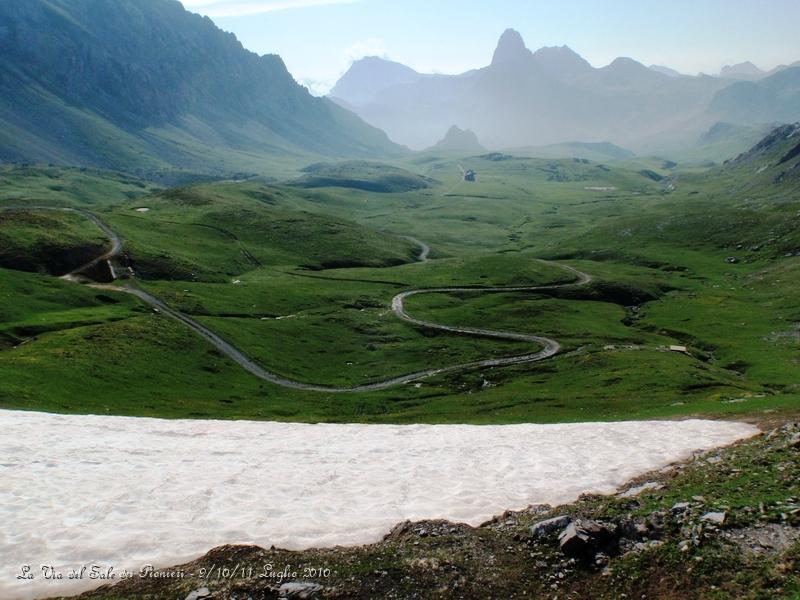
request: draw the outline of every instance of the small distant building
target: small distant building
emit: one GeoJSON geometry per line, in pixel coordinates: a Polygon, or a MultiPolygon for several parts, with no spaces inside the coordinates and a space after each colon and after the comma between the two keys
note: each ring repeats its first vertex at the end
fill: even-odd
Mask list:
{"type": "Polygon", "coordinates": [[[473,182],[477,181],[476,180],[477,174],[474,170],[470,169],[470,170],[465,171],[463,177],[464,181],[473,182]]]}

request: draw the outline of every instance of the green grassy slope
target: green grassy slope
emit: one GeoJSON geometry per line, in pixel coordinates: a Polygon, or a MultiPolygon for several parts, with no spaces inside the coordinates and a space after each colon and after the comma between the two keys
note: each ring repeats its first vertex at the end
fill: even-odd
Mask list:
{"type": "Polygon", "coordinates": [[[76,412],[99,409],[126,414],[378,422],[547,422],[798,411],[798,297],[797,158],[786,159],[798,141],[785,135],[721,168],[685,170],[639,159],[612,164],[554,159],[416,156],[399,165],[438,182],[425,189],[379,194],[343,188],[305,189],[266,186],[256,181],[207,184],[159,192],[104,208],[100,215],[123,235],[128,259],[148,290],[215,329],[273,370],[308,382],[350,384],[433,366],[520,351],[520,344],[425,333],[396,320],[389,311],[391,296],[405,289],[449,285],[517,285],[564,281],[564,272],[536,261],[537,257],[559,259],[596,277],[587,288],[544,293],[438,294],[409,298],[410,313],[439,322],[548,335],[562,342],[566,352],[544,363],[450,374],[380,392],[338,395],[292,391],[259,382],[219,357],[200,340],[161,316],[132,314],[123,321],[60,328],[0,354],[0,391],[7,407],[61,407],[76,412]],[[36,367],[76,383],[45,391],[35,388],[31,360],[71,347],[71,362],[41,360],[36,367]],[[168,369],[150,378],[149,355],[167,357],[170,345],[158,346],[162,327],[164,340],[180,340],[186,351],[174,355],[168,369]],[[108,362],[123,339],[132,358],[121,376],[108,362]],[[413,235],[431,245],[430,262],[410,263],[419,250],[402,235],[413,235]],[[71,396],[79,382],[95,400],[85,404],[71,396]],[[478,171],[476,183],[462,181],[458,164],[478,171]],[[84,377],[102,364],[106,381],[84,377]],[[671,345],[687,346],[688,354],[668,351],[671,345]],[[664,173],[658,181],[642,170],[664,173]],[[127,376],[138,382],[132,387],[121,383],[127,376]]]}
{"type": "Polygon", "coordinates": [[[418,250],[407,240],[380,233],[341,218],[319,215],[292,207],[292,192],[251,182],[243,184],[221,183],[171,189],[116,207],[103,216],[126,240],[126,257],[133,269],[144,279],[161,279],[229,281],[231,277],[265,265],[289,265],[305,267],[312,270],[340,266],[384,266],[411,261],[418,250]]]}
{"type": "Polygon", "coordinates": [[[89,262],[108,248],[109,244],[105,236],[88,220],[76,214],[64,213],[36,213],[21,211],[0,211],[0,267],[29,271],[49,273],[55,275],[63,275],[89,262]]]}
{"type": "Polygon", "coordinates": [[[0,164],[0,206],[9,206],[23,204],[34,204],[54,206],[100,207],[106,205],[119,204],[142,196],[161,188],[154,183],[128,175],[82,168],[63,168],[48,166],[26,166],[22,167],[5,164],[0,164]]]}

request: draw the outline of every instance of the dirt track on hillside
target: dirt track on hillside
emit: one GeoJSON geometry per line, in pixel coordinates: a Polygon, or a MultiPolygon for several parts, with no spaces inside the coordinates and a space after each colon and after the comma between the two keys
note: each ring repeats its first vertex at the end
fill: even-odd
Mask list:
{"type": "MultiPolygon", "coordinates": [[[[495,286],[491,287],[461,286],[407,290],[394,296],[391,303],[392,312],[400,319],[416,327],[467,336],[527,342],[535,345],[536,351],[525,354],[481,360],[419,371],[377,381],[348,387],[339,387],[296,381],[267,370],[242,351],[191,317],[169,306],[154,296],[132,285],[118,285],[87,283],[93,289],[132,294],[161,314],[180,322],[202,337],[234,362],[255,376],[272,384],[299,390],[333,393],[354,393],[380,390],[425,379],[438,375],[465,370],[512,365],[541,361],[554,356],[562,349],[560,343],[553,339],[532,334],[448,325],[418,319],[408,314],[403,302],[411,296],[435,293],[466,294],[527,292],[531,293],[587,285],[593,280],[591,276],[567,265],[546,261],[541,261],[561,268],[575,275],[576,281],[564,284],[539,286],[495,286]]],[[[123,245],[120,237],[99,218],[91,212],[80,209],[38,206],[0,207],[0,211],[18,210],[50,210],[76,213],[92,221],[113,242],[110,249],[90,262],[67,274],[63,278],[82,283],[81,273],[103,261],[108,261],[113,276],[114,271],[111,261],[121,253],[123,245]]],[[[406,237],[420,247],[418,262],[429,262],[430,247],[425,243],[412,237],[406,237]]]]}

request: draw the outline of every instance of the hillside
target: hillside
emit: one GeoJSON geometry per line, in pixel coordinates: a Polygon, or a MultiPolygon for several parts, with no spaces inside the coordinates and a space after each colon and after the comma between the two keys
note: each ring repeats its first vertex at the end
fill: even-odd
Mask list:
{"type": "Polygon", "coordinates": [[[790,124],[773,129],[750,149],[727,161],[721,166],[699,173],[683,173],[672,177],[672,191],[667,200],[656,205],[650,205],[647,210],[598,225],[586,233],[565,242],[566,246],[594,247],[598,253],[609,252],[618,256],[627,254],[659,256],[658,248],[692,252],[697,251],[717,253],[730,264],[759,264],[763,262],[800,256],[800,234],[797,190],[800,183],[800,124],[790,124]]]}
{"type": "MultiPolygon", "coordinates": [[[[105,309],[37,308],[37,302],[57,304],[64,281],[6,269],[2,310],[18,315],[3,325],[11,350],[0,352],[0,392],[6,407],[153,416],[331,421],[492,423],[646,419],[690,415],[719,415],[790,409],[797,401],[796,355],[798,231],[796,132],[786,127],[737,161],[713,169],[685,168],[649,158],[596,162],[586,158],[544,159],[495,153],[478,156],[414,156],[393,165],[354,161],[314,165],[306,175],[324,174],[345,179],[317,187],[265,185],[257,180],[185,186],[164,191],[139,189],[113,175],[101,182],[118,200],[107,204],[81,198],[71,169],[57,179],[54,171],[21,169],[4,174],[18,191],[4,203],[42,202],[50,187],[63,186],[69,195],[45,197],[93,212],[124,240],[119,272],[134,270],[131,283],[206,326],[268,370],[300,382],[341,387],[380,381],[415,371],[513,355],[530,347],[526,342],[448,334],[406,324],[389,308],[401,290],[455,286],[547,285],[572,279],[563,269],[534,259],[556,260],[594,277],[589,285],[531,293],[430,293],[406,298],[406,310],[425,322],[542,335],[559,343],[564,352],[543,363],[444,373],[420,383],[334,397],[266,384],[215,352],[182,324],[140,307],[107,304],[108,292],[88,291],[105,309]],[[380,194],[342,185],[351,181],[375,182],[395,172],[427,185],[380,194]],[[479,172],[477,182],[464,182],[459,166],[479,172]],[[164,368],[154,372],[142,357],[155,357],[164,368]],[[670,345],[686,345],[691,356],[668,351],[670,345]],[[20,307],[20,292],[31,300],[20,307]]],[[[96,230],[63,221],[42,232],[72,249],[95,243],[96,230]]],[[[8,223],[13,255],[47,267],[25,242],[37,220],[8,223]]]]}
{"type": "Polygon", "coordinates": [[[530,147],[514,149],[515,152],[521,153],[540,158],[569,158],[576,157],[598,161],[609,160],[625,160],[637,156],[632,152],[626,149],[607,142],[596,142],[592,143],[580,142],[566,142],[564,143],[534,147],[530,147]]]}
{"type": "Polygon", "coordinates": [[[210,20],[186,11],[177,0],[32,0],[0,3],[0,139],[0,161],[30,161],[98,167],[150,174],[177,169],[210,174],[259,173],[275,167],[266,162],[297,155],[372,156],[396,155],[402,152],[384,134],[328,100],[315,98],[294,81],[278,55],[258,56],[244,49],[234,36],[220,30],[210,20]]]}

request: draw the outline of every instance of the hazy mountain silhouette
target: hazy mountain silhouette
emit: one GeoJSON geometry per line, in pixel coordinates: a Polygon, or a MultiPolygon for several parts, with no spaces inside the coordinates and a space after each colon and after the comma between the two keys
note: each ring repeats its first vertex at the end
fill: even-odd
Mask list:
{"type": "Polygon", "coordinates": [[[767,73],[749,61],[734,65],[727,65],[722,68],[720,72],[720,77],[741,80],[756,80],[765,76],[767,73]]]}
{"type": "Polygon", "coordinates": [[[233,35],[219,30],[209,19],[186,11],[177,0],[29,0],[0,2],[0,160],[43,161],[124,169],[152,170],[181,168],[212,172],[256,170],[266,155],[307,153],[341,156],[374,156],[402,152],[384,134],[328,100],[315,98],[293,80],[278,55],[258,56],[245,50],[233,35]]]}
{"type": "Polygon", "coordinates": [[[333,97],[346,99],[350,103],[363,104],[374,99],[376,95],[385,89],[397,85],[415,83],[423,76],[407,66],[372,56],[358,60],[336,84],[329,94],[333,97]]]}
{"type": "Polygon", "coordinates": [[[685,75],[676,70],[665,66],[659,65],[650,65],[650,69],[670,77],[680,77],[685,75]]]}
{"type": "MultiPolygon", "coordinates": [[[[482,144],[492,149],[547,145],[577,140],[588,142],[608,141],[642,153],[695,143],[699,135],[717,121],[729,119],[709,110],[713,99],[733,82],[729,79],[704,75],[687,76],[663,67],[648,67],[630,58],[622,57],[603,67],[597,69],[568,47],[545,47],[531,53],[518,32],[508,29],[502,34],[489,66],[458,75],[426,75],[404,72],[403,81],[396,81],[399,71],[398,64],[372,58],[367,66],[358,60],[341,80],[349,85],[337,85],[332,96],[356,112],[369,123],[386,131],[394,141],[416,148],[425,148],[437,143],[437,136],[455,122],[475,132],[482,144]],[[351,86],[364,72],[369,72],[374,83],[351,86]]],[[[775,111],[769,109],[751,117],[758,120],[775,111]]]]}
{"type": "Polygon", "coordinates": [[[753,124],[773,122],[792,122],[800,120],[800,66],[785,68],[758,81],[739,81],[722,90],[713,99],[708,112],[719,120],[742,124],[753,124]]]}
{"type": "Polygon", "coordinates": [[[463,130],[454,124],[447,132],[443,138],[428,150],[435,151],[453,151],[472,152],[479,153],[487,151],[480,143],[478,138],[474,132],[470,130],[463,130]]]}
{"type": "Polygon", "coordinates": [[[531,52],[527,48],[521,35],[516,31],[512,29],[507,29],[500,38],[492,59],[492,65],[498,65],[504,63],[514,62],[531,57],[531,52]]]}

